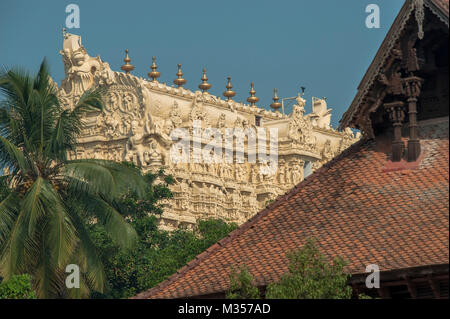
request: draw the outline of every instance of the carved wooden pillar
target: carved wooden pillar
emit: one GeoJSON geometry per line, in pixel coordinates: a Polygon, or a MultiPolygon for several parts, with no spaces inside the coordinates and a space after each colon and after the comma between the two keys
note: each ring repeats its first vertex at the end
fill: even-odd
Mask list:
{"type": "Polygon", "coordinates": [[[421,151],[420,146],[420,142],[418,137],[417,122],[417,101],[420,94],[420,89],[423,81],[424,80],[420,78],[412,75],[402,80],[405,94],[407,98],[408,105],[409,127],[408,154],[408,161],[416,161],[419,156],[421,151]]]}
{"type": "Polygon", "coordinates": [[[400,101],[395,101],[397,102],[385,103],[384,106],[388,112],[394,128],[394,139],[392,145],[392,161],[395,162],[401,161],[404,149],[404,144],[402,140],[402,136],[401,131],[403,122],[405,117],[404,108],[404,103],[400,101]]]}

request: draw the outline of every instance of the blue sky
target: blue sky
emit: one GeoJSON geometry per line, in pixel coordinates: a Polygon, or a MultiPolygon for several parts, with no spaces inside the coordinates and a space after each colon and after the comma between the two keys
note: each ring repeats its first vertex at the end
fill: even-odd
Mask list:
{"type": "Polygon", "coordinates": [[[65,7],[72,2],[80,7],[80,29],[71,29],[67,32],[81,35],[83,43],[91,57],[100,55],[103,61],[109,62],[113,70],[119,70],[123,62],[125,48],[129,48],[135,75],[147,77],[152,55],[156,55],[162,82],[172,83],[177,71],[177,63],[182,63],[182,70],[188,82],[185,87],[195,90],[200,82],[202,68],[206,66],[212,94],[221,95],[225,89],[226,77],[231,75],[237,101],[246,101],[252,80],[255,84],[256,94],[260,99],[259,106],[268,107],[271,102],[274,87],[278,88],[278,96],[283,97],[295,96],[301,86],[306,86],[307,112],[311,107],[311,96],[321,97],[326,96],[329,105],[334,109],[332,123],[335,128],[339,120],[352,101],[360,81],[403,3],[403,0],[281,0],[275,1],[257,0],[200,1],[196,0],[149,1],[137,0],[117,1],[95,0],[70,1],[56,0],[29,1],[19,0],[1,0],[0,5],[0,64],[7,66],[20,65],[35,72],[44,56],[50,61],[53,78],[59,82],[64,76],[62,60],[58,52],[62,45],[62,31],[66,18],[65,7]],[[365,27],[366,6],[373,3],[380,7],[380,29],[369,29],[365,27]]]}

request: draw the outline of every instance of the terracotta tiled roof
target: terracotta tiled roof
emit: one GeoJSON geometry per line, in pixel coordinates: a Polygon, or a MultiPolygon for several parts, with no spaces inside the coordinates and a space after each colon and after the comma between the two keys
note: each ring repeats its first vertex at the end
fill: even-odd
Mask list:
{"type": "Polygon", "coordinates": [[[156,287],[137,296],[139,298],[178,298],[211,294],[226,291],[229,286],[230,266],[245,264],[256,279],[258,285],[263,286],[280,278],[287,270],[288,263],[284,253],[302,246],[308,237],[315,237],[320,250],[328,257],[343,256],[348,262],[347,271],[354,274],[364,273],[366,265],[376,263],[382,272],[415,267],[448,264],[449,260],[449,184],[448,180],[449,166],[448,118],[439,124],[421,126],[423,157],[417,169],[388,172],[383,171],[387,162],[386,153],[379,149],[381,144],[371,140],[359,142],[331,161],[228,236],[197,257],[173,276],[156,287]]]}

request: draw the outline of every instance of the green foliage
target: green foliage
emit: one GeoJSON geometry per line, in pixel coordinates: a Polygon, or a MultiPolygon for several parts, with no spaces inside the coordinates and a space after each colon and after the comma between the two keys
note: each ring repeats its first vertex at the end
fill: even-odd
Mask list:
{"type": "MultiPolygon", "coordinates": [[[[131,189],[121,196],[117,202],[116,200],[116,206],[123,216],[127,216],[133,219],[145,217],[149,214],[161,215],[163,211],[163,207],[160,200],[172,198],[173,196],[168,186],[174,184],[174,178],[169,175],[165,175],[164,170],[162,169],[155,174],[151,173],[148,173],[143,176],[146,184],[144,195],[140,196],[135,191],[131,189]]],[[[133,167],[135,164],[123,162],[124,164],[133,167]]]]}
{"type": "Polygon", "coordinates": [[[232,269],[230,276],[230,288],[226,296],[227,299],[259,299],[260,297],[259,289],[253,284],[254,280],[252,276],[245,265],[242,265],[237,272],[236,269],[232,269]]]}
{"type": "Polygon", "coordinates": [[[290,261],[288,273],[284,274],[279,282],[271,284],[267,287],[266,296],[267,299],[349,299],[352,295],[352,288],[346,284],[350,276],[343,272],[345,264],[342,258],[338,257],[330,263],[325,258],[319,251],[312,240],[308,240],[308,242],[299,250],[288,254],[287,257],[290,261]]]}
{"type": "Polygon", "coordinates": [[[93,294],[93,298],[125,298],[133,296],[156,285],[170,276],[200,253],[225,236],[237,227],[235,224],[228,224],[220,220],[211,219],[199,221],[197,229],[193,231],[182,229],[168,232],[157,229],[157,216],[136,212],[131,223],[138,233],[139,241],[136,249],[129,251],[120,251],[110,238],[102,226],[98,225],[90,225],[90,232],[103,262],[110,289],[105,294],[93,294]]]}
{"type": "MultiPolygon", "coordinates": [[[[318,250],[313,240],[308,240],[304,246],[296,251],[286,254],[289,261],[289,271],[283,275],[279,282],[267,285],[265,299],[348,299],[352,297],[352,289],[347,283],[350,276],[349,274],[344,273],[345,262],[339,256],[330,263],[325,258],[318,250]]],[[[230,277],[230,289],[227,294],[227,298],[232,299],[259,299],[259,290],[254,284],[253,276],[245,266],[241,266],[240,271],[232,270],[230,277]]],[[[369,298],[364,295],[360,295],[359,298],[369,298]]]]}
{"type": "Polygon", "coordinates": [[[7,184],[8,180],[8,176],[0,176],[0,202],[2,202],[10,193],[11,192],[7,184]]]}
{"type": "Polygon", "coordinates": [[[31,281],[31,277],[26,274],[21,275],[15,275],[11,277],[8,281],[2,282],[0,280],[0,299],[36,299],[36,294],[32,288],[31,281]]]}
{"type": "Polygon", "coordinates": [[[87,112],[101,112],[104,92],[98,89],[85,91],[72,109],[65,109],[59,104],[57,88],[50,77],[47,64],[44,59],[37,74],[33,75],[19,69],[0,71],[0,167],[6,168],[7,175],[2,178],[0,190],[0,275],[9,281],[16,275],[25,273],[32,275],[32,285],[38,297],[43,298],[88,296],[90,290],[103,292],[106,284],[104,269],[85,226],[86,221],[95,220],[104,227],[113,242],[122,249],[129,249],[137,245],[137,234],[131,225],[127,223],[114,203],[125,193],[132,192],[137,196],[144,196],[145,180],[137,168],[110,161],[90,159],[80,160],[67,160],[67,153],[75,150],[76,142],[83,128],[83,118],[87,112]],[[80,265],[81,275],[80,289],[66,289],[64,267],[69,264],[80,265]]]}

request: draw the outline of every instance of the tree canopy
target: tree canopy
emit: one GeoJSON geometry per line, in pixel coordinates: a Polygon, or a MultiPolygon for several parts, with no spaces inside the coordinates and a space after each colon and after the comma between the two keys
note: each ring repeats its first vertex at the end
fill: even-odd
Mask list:
{"type": "Polygon", "coordinates": [[[76,148],[76,141],[83,129],[83,115],[89,112],[99,112],[102,108],[102,91],[97,89],[85,92],[71,109],[63,108],[59,103],[56,84],[51,80],[47,64],[44,59],[37,74],[32,75],[20,69],[7,70],[0,73],[0,167],[4,168],[6,175],[3,181],[7,186],[6,196],[0,203],[0,275],[7,281],[17,274],[29,274],[32,278],[33,287],[40,298],[59,297],[80,297],[88,295],[91,290],[103,292],[106,282],[105,273],[84,221],[95,221],[104,226],[115,243],[124,250],[135,247],[137,240],[137,233],[118,211],[114,203],[121,194],[130,190],[139,195],[143,194],[145,182],[139,170],[132,166],[110,161],[90,159],[80,160],[67,160],[67,153],[76,148]],[[81,268],[81,289],[65,289],[65,267],[69,264],[76,264],[81,268]]]}

